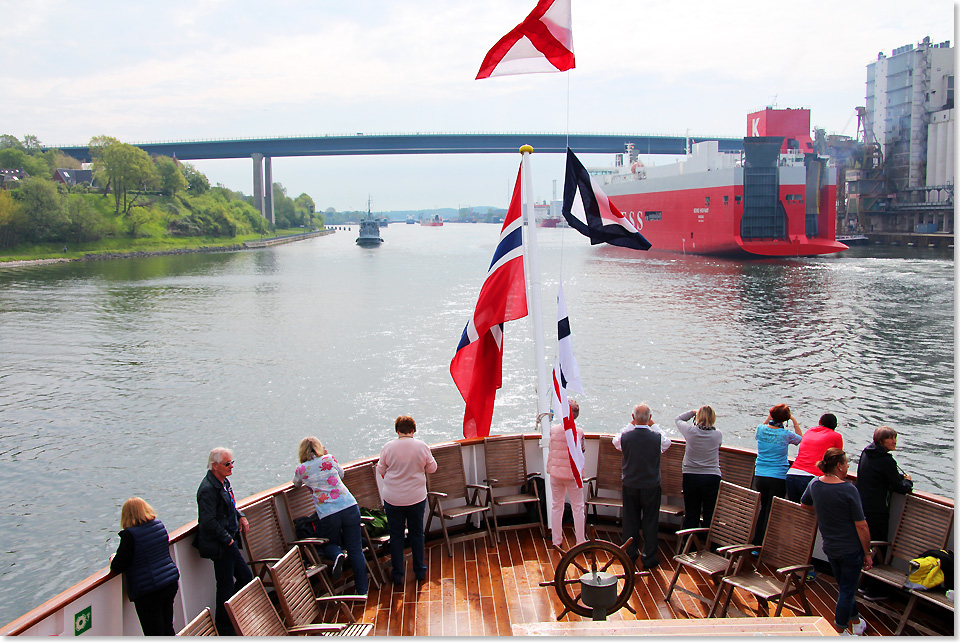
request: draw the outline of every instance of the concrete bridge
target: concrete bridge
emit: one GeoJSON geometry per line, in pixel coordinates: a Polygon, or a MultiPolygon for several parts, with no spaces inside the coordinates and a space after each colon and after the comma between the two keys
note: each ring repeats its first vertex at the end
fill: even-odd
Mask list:
{"type": "MultiPolygon", "coordinates": [[[[358,132],[354,135],[331,135],[312,137],[270,138],[142,143],[133,143],[150,154],[174,157],[182,161],[193,160],[251,158],[253,163],[253,190],[255,206],[270,222],[274,222],[272,195],[272,157],[368,155],[516,153],[524,143],[533,146],[537,153],[564,153],[568,146],[579,154],[622,153],[630,143],[638,154],[682,155],[687,148],[688,138],[681,136],[655,136],[640,134],[488,133],[459,133],[368,134],[358,132]]],[[[720,152],[742,151],[742,138],[694,137],[691,142],[718,140],[720,152]]],[[[88,147],[58,147],[66,154],[85,162],[91,161],[88,147]]]]}

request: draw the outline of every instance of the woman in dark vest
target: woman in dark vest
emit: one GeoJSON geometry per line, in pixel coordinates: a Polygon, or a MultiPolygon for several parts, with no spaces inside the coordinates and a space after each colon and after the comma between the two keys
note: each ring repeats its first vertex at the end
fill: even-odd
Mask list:
{"type": "Polygon", "coordinates": [[[125,573],[128,597],[134,603],[144,636],[173,636],[173,603],[178,590],[179,571],[169,555],[169,540],[167,531],[151,506],[140,497],[132,497],[124,503],[121,512],[121,522],[120,543],[116,552],[111,558],[110,568],[113,573],[125,573]]]}

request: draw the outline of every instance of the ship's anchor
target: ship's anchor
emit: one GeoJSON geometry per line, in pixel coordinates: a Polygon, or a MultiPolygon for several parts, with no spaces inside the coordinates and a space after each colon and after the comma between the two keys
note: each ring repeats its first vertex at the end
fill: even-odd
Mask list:
{"type": "Polygon", "coordinates": [[[633,614],[637,612],[627,603],[634,590],[636,577],[650,576],[650,571],[637,571],[626,550],[633,538],[619,546],[609,541],[596,539],[596,533],[592,532],[590,540],[576,546],[565,552],[557,546],[552,547],[563,555],[556,567],[553,581],[541,582],[539,586],[553,586],[564,608],[557,618],[559,622],[569,611],[596,620],[605,620],[607,616],[625,607],[633,614]],[[567,578],[567,571],[572,564],[582,575],[578,578],[567,578]]]}

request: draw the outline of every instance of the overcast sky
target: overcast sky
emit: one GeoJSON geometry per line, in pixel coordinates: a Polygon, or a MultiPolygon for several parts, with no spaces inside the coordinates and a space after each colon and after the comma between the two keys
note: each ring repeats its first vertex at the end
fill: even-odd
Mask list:
{"type": "MultiPolygon", "coordinates": [[[[851,136],[856,133],[855,107],[863,104],[867,65],[883,52],[930,37],[934,43],[955,39],[955,4],[944,0],[806,0],[802,2],[683,0],[572,0],[576,69],[566,72],[473,80],[486,51],[536,5],[535,0],[273,0],[167,0],[163,2],[27,0],[0,0],[0,133],[37,136],[45,145],[85,145],[93,135],[109,135],[128,142],[366,133],[449,132],[608,132],[744,136],[747,113],[771,105],[811,108],[813,125],[851,136]]],[[[364,209],[369,194],[375,211],[480,205],[507,206],[520,155],[274,158],[274,180],[286,186],[289,196],[310,193],[319,208],[364,209]]],[[[252,162],[245,160],[194,162],[214,182],[252,194],[252,162]]],[[[534,155],[535,198],[551,199],[553,180],[562,192],[562,155],[534,155]]],[[[584,158],[587,164],[609,164],[612,158],[584,158]]]]}

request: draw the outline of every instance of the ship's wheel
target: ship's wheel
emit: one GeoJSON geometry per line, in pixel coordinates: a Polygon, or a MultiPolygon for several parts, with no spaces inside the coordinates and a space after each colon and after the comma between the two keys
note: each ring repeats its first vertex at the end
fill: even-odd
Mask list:
{"type": "Polygon", "coordinates": [[[622,546],[618,546],[608,541],[595,539],[595,538],[576,546],[565,552],[558,548],[554,547],[562,556],[556,567],[553,582],[541,582],[541,586],[553,586],[565,608],[556,619],[561,620],[568,612],[573,612],[583,617],[593,617],[595,607],[583,603],[583,586],[581,582],[605,576],[611,581],[616,577],[616,599],[606,608],[606,616],[614,613],[625,606],[632,614],[636,611],[627,603],[634,589],[636,576],[650,574],[645,571],[637,571],[626,551],[629,541],[622,546]],[[576,572],[570,572],[572,566],[576,572]]]}

